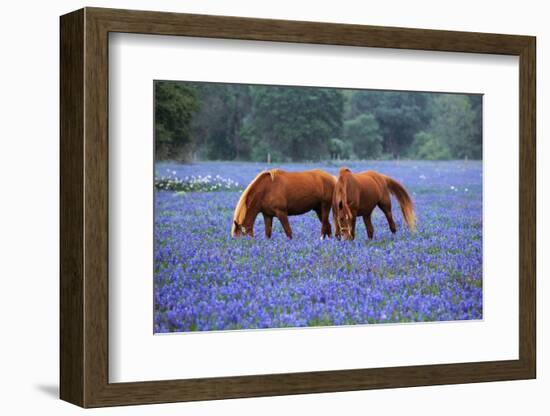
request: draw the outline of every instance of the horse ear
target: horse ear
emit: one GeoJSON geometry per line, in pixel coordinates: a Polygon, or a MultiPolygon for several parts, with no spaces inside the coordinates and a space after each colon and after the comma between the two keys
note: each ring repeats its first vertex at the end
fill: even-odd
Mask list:
{"type": "Polygon", "coordinates": [[[237,229],[239,227],[239,223],[238,225],[237,221],[234,220],[234,225],[237,229]]]}
{"type": "Polygon", "coordinates": [[[341,167],[339,170],[339,176],[341,176],[345,174],[345,173],[349,173],[352,171],[349,168],[345,167],[341,167]]]}

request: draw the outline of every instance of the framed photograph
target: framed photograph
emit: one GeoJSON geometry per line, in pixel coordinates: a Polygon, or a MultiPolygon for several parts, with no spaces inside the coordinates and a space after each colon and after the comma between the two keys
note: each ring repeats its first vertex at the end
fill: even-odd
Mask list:
{"type": "Polygon", "coordinates": [[[61,139],[60,398],[83,407],[92,407],[526,379],[536,378],[535,152],[535,37],[92,8],[84,8],[61,17],[61,139]]]}

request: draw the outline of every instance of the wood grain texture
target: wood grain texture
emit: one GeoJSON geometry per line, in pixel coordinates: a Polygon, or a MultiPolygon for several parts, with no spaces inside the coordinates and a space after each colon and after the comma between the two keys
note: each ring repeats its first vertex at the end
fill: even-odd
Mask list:
{"type": "Polygon", "coordinates": [[[84,110],[84,11],[78,11],[61,19],[60,26],[60,185],[60,398],[79,405],[84,405],[83,378],[86,370],[83,362],[84,338],[84,313],[83,261],[84,249],[83,208],[84,186],[83,181],[84,161],[83,154],[84,110]]]}
{"type": "Polygon", "coordinates": [[[108,379],[108,33],[99,26],[100,22],[86,14],[85,50],[84,54],[86,65],[84,69],[85,87],[85,104],[84,155],[85,161],[84,184],[86,190],[84,200],[85,219],[84,223],[85,237],[84,271],[85,275],[85,331],[86,335],[85,352],[86,371],[85,376],[85,407],[96,401],[108,379]]]}
{"type": "Polygon", "coordinates": [[[529,370],[532,378],[536,378],[536,41],[533,37],[520,54],[520,102],[519,106],[520,122],[520,141],[519,145],[520,167],[520,183],[519,187],[520,201],[519,213],[520,247],[519,269],[520,289],[519,293],[520,313],[519,321],[520,359],[529,370]]]}
{"type": "Polygon", "coordinates": [[[69,402],[88,407],[312,393],[534,378],[536,374],[535,293],[535,104],[535,37],[350,25],[105,9],[87,8],[61,17],[61,397],[69,402]],[[357,46],[513,55],[520,56],[520,191],[522,195],[520,209],[520,268],[519,273],[520,297],[519,360],[350,370],[126,383],[108,383],[108,46],[108,32],[117,32],[357,46]]]}
{"type": "Polygon", "coordinates": [[[530,38],[525,36],[403,28],[282,20],[203,15],[93,8],[85,9],[108,31],[117,32],[216,38],[308,43],[321,44],[427,50],[518,55],[528,43],[530,38]]]}

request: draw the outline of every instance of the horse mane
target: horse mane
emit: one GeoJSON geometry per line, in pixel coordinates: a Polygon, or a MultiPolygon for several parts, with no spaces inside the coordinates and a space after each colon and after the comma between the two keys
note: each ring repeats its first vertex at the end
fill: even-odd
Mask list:
{"type": "Polygon", "coordinates": [[[235,222],[238,224],[242,224],[246,215],[247,209],[247,199],[250,192],[260,179],[267,175],[270,176],[272,181],[274,180],[276,175],[279,173],[279,169],[272,169],[260,172],[254,179],[245,189],[241,195],[234,212],[232,228],[232,234],[236,233],[235,232],[235,222]]]}
{"type": "Polygon", "coordinates": [[[348,206],[347,195],[347,174],[351,174],[351,169],[344,167],[339,168],[338,180],[334,192],[336,194],[340,193],[340,197],[344,207],[350,208],[348,206]]]}

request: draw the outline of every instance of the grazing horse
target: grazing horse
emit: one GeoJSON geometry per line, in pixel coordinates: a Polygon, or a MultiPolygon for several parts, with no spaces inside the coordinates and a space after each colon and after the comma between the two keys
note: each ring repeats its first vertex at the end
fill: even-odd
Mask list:
{"type": "Polygon", "coordinates": [[[415,230],[415,215],[411,198],[405,188],[397,181],[389,177],[374,171],[368,171],[355,174],[346,168],[341,168],[333,196],[332,206],[336,237],[352,241],[355,237],[356,217],[363,217],[369,240],[373,238],[374,230],[371,220],[371,213],[377,205],[384,213],[392,233],[396,233],[396,226],[392,216],[390,194],[394,195],[399,202],[404,219],[408,227],[411,231],[415,230]]]}
{"type": "Polygon", "coordinates": [[[238,236],[245,235],[254,236],[254,222],[259,213],[263,214],[265,225],[265,236],[270,239],[272,232],[272,223],[273,217],[278,217],[288,238],[292,238],[292,230],[289,223],[288,216],[303,214],[311,210],[315,211],[322,225],[321,230],[321,238],[331,237],[331,226],[329,220],[333,192],[336,181],[335,177],[319,169],[300,172],[289,172],[277,169],[273,169],[259,173],[243,192],[234,211],[233,223],[231,232],[232,236],[238,236]]]}

